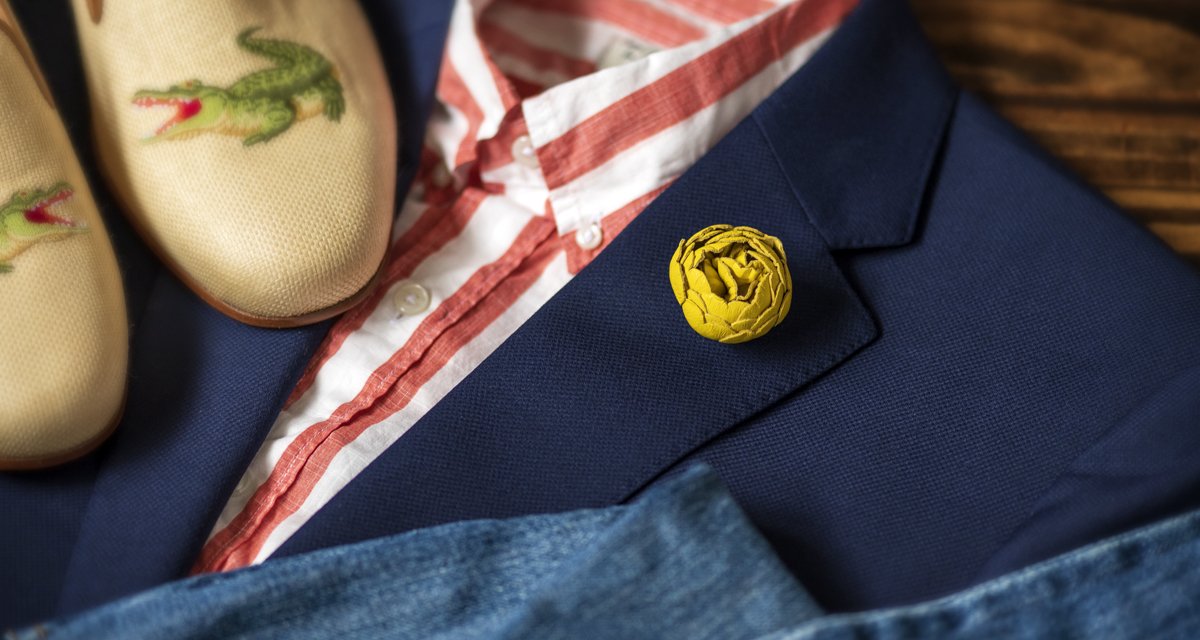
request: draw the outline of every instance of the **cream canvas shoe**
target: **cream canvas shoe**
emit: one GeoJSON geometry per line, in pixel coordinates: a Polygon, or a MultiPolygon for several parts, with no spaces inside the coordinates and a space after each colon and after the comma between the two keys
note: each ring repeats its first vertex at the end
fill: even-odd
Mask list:
{"type": "Polygon", "coordinates": [[[207,0],[201,3],[174,3],[155,0],[73,0],[94,114],[96,140],[103,171],[145,239],[181,279],[213,306],[241,321],[260,326],[283,327],[312,323],[340,313],[366,294],[383,261],[393,216],[397,141],[393,106],[383,65],[364,15],[355,0],[207,0]]]}
{"type": "Polygon", "coordinates": [[[83,174],[44,81],[5,1],[0,0],[0,141],[0,263],[0,441],[0,470],[39,468],[74,459],[98,446],[117,424],[125,393],[128,353],[128,331],[122,284],[114,253],[83,174]]]}

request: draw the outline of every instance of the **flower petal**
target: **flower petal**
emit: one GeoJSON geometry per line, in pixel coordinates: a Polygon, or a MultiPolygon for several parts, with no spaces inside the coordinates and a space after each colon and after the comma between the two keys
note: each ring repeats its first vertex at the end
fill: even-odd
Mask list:
{"type": "MultiPolygon", "coordinates": [[[[728,299],[732,298],[736,298],[740,291],[739,282],[735,277],[729,263],[737,264],[729,258],[721,258],[716,261],[717,268],[713,275],[718,275],[723,287],[720,293],[728,299]]],[[[713,291],[718,291],[714,286],[713,291]]]]}
{"type": "Polygon", "coordinates": [[[690,326],[694,328],[704,325],[704,313],[702,309],[690,300],[685,300],[681,306],[685,317],[690,326]]]}
{"type": "Polygon", "coordinates": [[[734,319],[731,315],[726,302],[722,297],[712,293],[706,293],[701,295],[704,301],[706,310],[711,314],[718,316],[727,321],[731,321],[734,319]]]}
{"type": "MultiPolygon", "coordinates": [[[[730,285],[721,274],[719,274],[717,269],[714,269],[712,263],[706,262],[702,266],[702,268],[708,283],[709,291],[721,296],[725,296],[729,290],[730,285]]],[[[736,291],[736,283],[733,283],[734,288],[736,291]]]]}
{"type": "Polygon", "coordinates": [[[680,245],[672,259],[669,266],[669,277],[673,292],[678,303],[682,303],[685,299],[685,282],[684,269],[680,261],[683,249],[683,242],[681,241],[680,245]]]}
{"type": "Polygon", "coordinates": [[[688,288],[703,293],[711,293],[712,291],[709,280],[702,270],[693,268],[686,271],[686,277],[688,288]]]}

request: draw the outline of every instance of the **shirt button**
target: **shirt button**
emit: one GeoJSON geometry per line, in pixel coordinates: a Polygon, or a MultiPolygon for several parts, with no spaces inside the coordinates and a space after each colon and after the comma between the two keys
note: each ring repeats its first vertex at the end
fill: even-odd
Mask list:
{"type": "Polygon", "coordinates": [[[579,247],[584,250],[590,251],[599,247],[603,241],[603,231],[600,223],[592,223],[585,227],[578,230],[576,234],[576,241],[579,247]]]}
{"type": "Polygon", "coordinates": [[[411,316],[418,315],[429,309],[431,302],[431,294],[427,288],[417,283],[410,282],[399,285],[393,297],[393,303],[398,314],[402,316],[411,316]]]}
{"type": "Polygon", "coordinates": [[[539,168],[539,163],[536,152],[529,136],[525,135],[520,137],[515,140],[512,148],[512,153],[515,161],[523,166],[530,168],[539,168]]]}

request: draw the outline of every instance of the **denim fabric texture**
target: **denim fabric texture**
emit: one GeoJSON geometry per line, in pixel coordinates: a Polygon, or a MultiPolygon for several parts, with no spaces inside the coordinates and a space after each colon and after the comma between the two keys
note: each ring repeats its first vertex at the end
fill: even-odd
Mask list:
{"type": "Polygon", "coordinates": [[[459,523],[289,558],[231,573],[190,578],[74,617],[7,636],[6,640],[93,638],[248,638],[252,637],[457,638],[722,639],[761,638],[765,640],[959,638],[1200,638],[1200,511],[1103,542],[932,603],[860,614],[826,615],[791,576],[709,468],[697,466],[656,487],[630,506],[508,520],[459,523]]]}
{"type": "Polygon", "coordinates": [[[502,521],[477,521],[454,524],[271,562],[231,573],[200,576],[155,589],[65,621],[24,631],[17,638],[103,638],[405,638],[675,638],[732,640],[754,638],[820,613],[742,514],[712,473],[701,468],[653,491],[634,505],[502,521]]]}
{"type": "Polygon", "coordinates": [[[1200,635],[1200,513],[1196,511],[1085,547],[963,592],[928,603],[872,612],[817,617],[788,630],[767,636],[761,640],[875,640],[954,639],[958,640],[1102,638],[1108,640],[1193,640],[1200,635]]]}

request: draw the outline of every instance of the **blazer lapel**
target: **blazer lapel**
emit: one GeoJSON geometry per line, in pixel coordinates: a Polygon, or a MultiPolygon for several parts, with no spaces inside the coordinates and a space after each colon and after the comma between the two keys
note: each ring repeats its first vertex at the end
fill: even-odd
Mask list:
{"type": "Polygon", "coordinates": [[[283,555],[462,519],[503,517],[605,505],[624,500],[689,452],[789,394],[794,393],[872,341],[879,329],[831,255],[833,249],[901,245],[912,238],[924,189],[955,94],[894,1],[867,0],[807,66],[660,197],[590,265],[415,426],[338,495],[276,554],[283,555]],[[788,318],[764,338],[740,345],[724,345],[700,338],[687,326],[669,285],[667,265],[680,239],[716,223],[752,226],[782,239],[794,281],[794,302],[788,318]]]}

